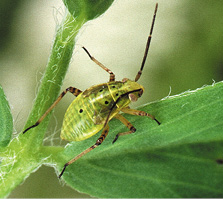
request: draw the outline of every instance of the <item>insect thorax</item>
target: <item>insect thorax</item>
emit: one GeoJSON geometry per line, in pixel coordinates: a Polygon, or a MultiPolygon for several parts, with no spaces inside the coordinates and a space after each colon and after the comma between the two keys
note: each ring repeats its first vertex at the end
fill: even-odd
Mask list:
{"type": "MultiPolygon", "coordinates": [[[[99,124],[104,123],[110,111],[112,110],[109,120],[115,115],[123,108],[128,106],[131,101],[128,95],[124,95],[124,94],[129,92],[130,91],[138,89],[143,89],[143,87],[139,84],[133,81],[129,80],[126,80],[128,81],[122,82],[123,81],[110,82],[94,86],[90,88],[83,92],[83,98],[87,99],[90,105],[89,110],[89,111],[92,116],[93,121],[95,124],[99,124]],[[114,105],[114,104],[115,102],[118,102],[114,105]]],[[[136,94],[138,99],[139,96],[136,94]]]]}

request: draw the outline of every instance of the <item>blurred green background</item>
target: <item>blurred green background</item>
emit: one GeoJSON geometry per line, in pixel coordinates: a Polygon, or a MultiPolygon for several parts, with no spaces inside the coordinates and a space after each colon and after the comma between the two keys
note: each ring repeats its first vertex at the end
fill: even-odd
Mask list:
{"type": "MultiPolygon", "coordinates": [[[[148,102],[161,99],[169,94],[173,95],[219,81],[223,79],[223,11],[223,5],[221,1],[195,0],[159,0],[155,1],[143,0],[116,0],[110,9],[102,16],[97,19],[86,24],[81,30],[76,40],[76,46],[70,67],[62,88],[63,90],[70,86],[84,90],[90,86],[108,81],[109,75],[92,62],[81,47],[85,46],[91,53],[95,57],[115,73],[117,81],[125,77],[134,78],[140,66],[142,59],[155,5],[158,1],[159,6],[149,54],[143,74],[139,82],[145,87],[145,92],[141,99],[132,106],[135,107],[148,102]]],[[[3,87],[10,104],[12,113],[14,118],[15,134],[21,131],[31,109],[33,101],[37,92],[41,77],[44,71],[55,33],[56,28],[65,12],[62,0],[30,1],[24,1],[0,0],[0,83],[3,87]]],[[[11,197],[89,197],[78,193],[68,187],[61,181],[59,182],[53,168],[43,166],[29,177],[25,182],[12,192],[11,197]]],[[[66,145],[59,138],[61,123],[66,109],[73,99],[72,95],[67,95],[55,110],[45,141],[46,145],[66,145]]]]}

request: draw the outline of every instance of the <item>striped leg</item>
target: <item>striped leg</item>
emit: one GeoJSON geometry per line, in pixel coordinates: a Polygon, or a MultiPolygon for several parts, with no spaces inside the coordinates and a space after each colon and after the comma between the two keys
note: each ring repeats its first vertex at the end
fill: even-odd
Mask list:
{"type": "Polygon", "coordinates": [[[84,155],[92,150],[98,146],[103,142],[107,135],[109,131],[109,127],[107,123],[103,130],[101,135],[96,142],[96,143],[87,149],[85,150],[74,158],[65,164],[63,169],[59,176],[59,178],[62,176],[67,166],[73,163],[84,155]]]}
{"type": "Polygon", "coordinates": [[[121,115],[119,114],[118,113],[115,117],[115,118],[120,120],[127,128],[129,128],[130,131],[119,133],[118,133],[112,143],[116,142],[119,136],[127,135],[135,132],[136,130],[132,124],[125,118],[121,115]]]}
{"type": "Polygon", "coordinates": [[[93,61],[99,66],[111,75],[110,76],[109,82],[114,81],[115,81],[115,75],[111,70],[106,67],[101,63],[93,57],[91,55],[85,47],[82,47],[88,55],[92,61],[93,61]]]}
{"type": "Polygon", "coordinates": [[[50,112],[59,102],[64,96],[68,91],[74,95],[74,96],[78,96],[81,92],[82,94],[82,91],[78,89],[73,87],[70,87],[68,88],[60,94],[60,95],[57,99],[50,107],[40,118],[35,124],[29,127],[23,131],[23,134],[32,128],[33,128],[39,125],[41,122],[50,112]]]}
{"type": "Polygon", "coordinates": [[[156,121],[158,125],[162,124],[152,115],[143,111],[131,109],[128,107],[124,108],[121,110],[121,111],[128,114],[142,116],[146,116],[151,118],[151,119],[156,121]]]}

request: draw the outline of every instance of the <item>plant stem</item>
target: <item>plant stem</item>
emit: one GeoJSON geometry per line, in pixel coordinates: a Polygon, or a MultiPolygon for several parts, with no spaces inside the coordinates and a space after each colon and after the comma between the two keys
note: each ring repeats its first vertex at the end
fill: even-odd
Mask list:
{"type": "MultiPolygon", "coordinates": [[[[49,59],[45,73],[41,81],[41,85],[38,92],[33,108],[26,123],[25,127],[28,127],[34,124],[45,112],[52,104],[55,100],[57,98],[71,59],[75,42],[75,37],[83,24],[85,20],[77,20],[72,17],[68,11],[67,14],[62,23],[59,27],[56,34],[55,39],[49,59]]],[[[38,145],[42,144],[44,136],[49,120],[49,114],[41,123],[38,127],[38,129],[33,129],[32,133],[28,132],[29,136],[29,139],[35,140],[35,144],[38,145]]]]}
{"type": "MultiPolygon", "coordinates": [[[[0,151],[0,197],[6,197],[17,186],[24,181],[26,177],[40,167],[42,163],[46,163],[49,159],[49,163],[53,164],[49,154],[42,151],[42,144],[44,136],[49,120],[49,114],[38,127],[31,130],[24,134],[19,134],[19,136],[13,139],[8,146],[0,151]]],[[[75,19],[67,12],[66,16],[59,27],[58,27],[51,53],[47,66],[46,71],[41,81],[41,85],[38,92],[34,105],[25,127],[29,127],[35,123],[55,100],[58,96],[61,86],[69,65],[73,51],[75,40],[74,40],[79,30],[85,21],[83,18],[75,19]]],[[[60,148],[51,148],[52,154],[54,149],[57,152],[63,150],[60,148]]]]}

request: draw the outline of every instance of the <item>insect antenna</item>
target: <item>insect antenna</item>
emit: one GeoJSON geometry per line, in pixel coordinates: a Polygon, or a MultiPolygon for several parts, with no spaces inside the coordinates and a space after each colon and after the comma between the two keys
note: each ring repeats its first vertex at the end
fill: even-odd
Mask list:
{"type": "Polygon", "coordinates": [[[154,12],[153,19],[151,27],[149,36],[147,42],[145,51],[143,59],[140,70],[138,72],[135,78],[135,82],[138,81],[142,73],[142,71],[144,67],[145,63],[148,53],[149,49],[152,36],[152,34],[154,26],[156,15],[158,7],[158,3],[156,3],[155,11],[154,12]]]}

